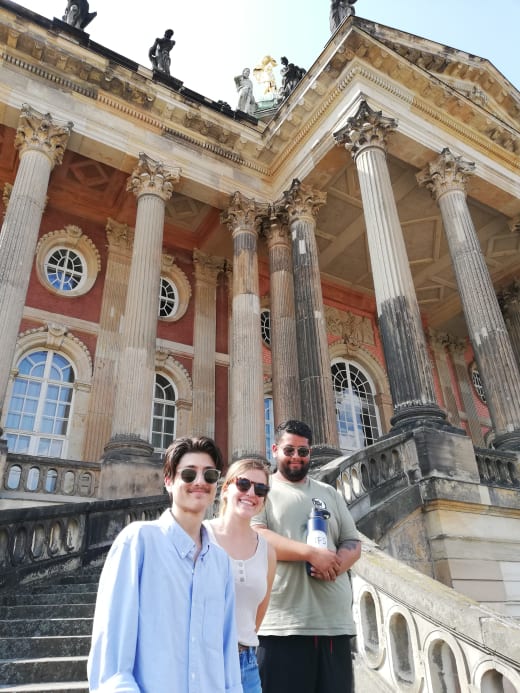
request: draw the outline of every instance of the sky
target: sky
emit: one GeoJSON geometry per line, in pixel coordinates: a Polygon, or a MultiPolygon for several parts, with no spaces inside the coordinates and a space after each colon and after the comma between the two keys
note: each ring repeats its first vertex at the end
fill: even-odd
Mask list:
{"type": "MultiPolygon", "coordinates": [[[[237,99],[234,77],[246,67],[252,70],[267,55],[271,55],[279,64],[281,56],[287,56],[289,61],[308,70],[315,61],[330,38],[329,19],[330,0],[181,0],[176,3],[171,0],[90,0],[90,12],[97,11],[98,15],[86,29],[92,40],[146,67],[151,67],[147,52],[157,36],[163,36],[165,29],[173,28],[176,44],[171,53],[171,75],[183,81],[186,87],[215,100],[223,99],[236,109],[237,99]]],[[[429,39],[487,59],[520,91],[520,61],[517,48],[520,23],[520,0],[358,0],[355,6],[357,16],[429,39]]],[[[62,18],[67,0],[19,0],[18,4],[48,18],[62,18]]],[[[262,92],[260,85],[255,85],[257,99],[262,92]]]]}

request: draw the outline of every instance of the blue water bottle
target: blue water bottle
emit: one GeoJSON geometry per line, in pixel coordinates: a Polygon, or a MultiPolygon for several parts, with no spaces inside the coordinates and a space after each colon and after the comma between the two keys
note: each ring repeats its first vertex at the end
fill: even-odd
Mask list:
{"type": "MultiPolygon", "coordinates": [[[[325,504],[320,498],[312,498],[313,507],[310,513],[307,523],[307,544],[317,547],[323,548],[327,548],[327,521],[330,517],[330,513],[327,509],[325,504]]],[[[311,575],[311,564],[307,562],[306,567],[308,575],[311,575]]]]}

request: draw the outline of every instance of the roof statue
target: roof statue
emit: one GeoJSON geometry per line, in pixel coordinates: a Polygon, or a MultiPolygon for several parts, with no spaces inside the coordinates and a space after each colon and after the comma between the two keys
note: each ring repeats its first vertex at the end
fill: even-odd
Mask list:
{"type": "Polygon", "coordinates": [[[245,113],[252,115],[256,109],[257,105],[253,93],[253,84],[250,78],[250,68],[245,68],[242,73],[234,78],[239,97],[238,100],[237,110],[241,110],[245,113]]]}
{"type": "Polygon", "coordinates": [[[164,34],[163,38],[156,38],[154,43],[149,50],[149,58],[154,69],[167,75],[170,75],[170,66],[171,64],[170,53],[176,41],[172,39],[173,34],[173,30],[167,29],[164,34]]]}
{"type": "Polygon", "coordinates": [[[293,64],[288,61],[287,57],[283,56],[281,59],[282,66],[280,72],[282,79],[282,84],[280,94],[282,100],[287,98],[289,95],[295,88],[299,82],[306,73],[306,70],[293,64]]]}
{"type": "Polygon", "coordinates": [[[272,69],[277,66],[276,60],[271,56],[267,54],[253,70],[253,75],[258,83],[264,87],[262,94],[262,100],[274,100],[277,96],[277,87],[275,77],[272,69]]]}
{"type": "Polygon", "coordinates": [[[86,0],[68,0],[67,6],[64,14],[62,18],[64,22],[73,27],[82,30],[97,16],[97,12],[89,12],[89,2],[86,0]]]}
{"type": "Polygon", "coordinates": [[[332,33],[334,33],[345,19],[350,16],[355,14],[355,10],[353,6],[357,0],[331,0],[330,15],[330,28],[332,33]]]}

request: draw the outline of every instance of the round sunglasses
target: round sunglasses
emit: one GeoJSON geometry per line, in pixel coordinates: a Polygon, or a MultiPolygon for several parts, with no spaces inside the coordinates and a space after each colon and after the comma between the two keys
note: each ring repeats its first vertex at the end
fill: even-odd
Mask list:
{"type": "Polygon", "coordinates": [[[252,482],[249,478],[237,477],[233,481],[239,491],[246,493],[253,486],[255,495],[259,497],[266,497],[269,491],[269,485],[262,483],[252,482]]]}
{"type": "MultiPolygon", "coordinates": [[[[209,484],[215,484],[220,477],[221,473],[218,469],[212,468],[208,468],[203,470],[202,474],[205,482],[209,484]]],[[[198,473],[198,470],[188,467],[180,470],[179,474],[183,482],[188,483],[193,483],[197,477],[198,473]]]]}

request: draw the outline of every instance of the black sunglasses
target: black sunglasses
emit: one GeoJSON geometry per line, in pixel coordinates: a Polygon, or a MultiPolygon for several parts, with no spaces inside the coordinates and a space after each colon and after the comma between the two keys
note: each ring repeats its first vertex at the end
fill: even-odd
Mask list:
{"type": "MultiPolygon", "coordinates": [[[[202,474],[205,482],[209,484],[215,484],[220,477],[221,472],[217,469],[213,468],[208,468],[203,470],[202,474]]],[[[181,478],[183,482],[188,483],[194,482],[199,472],[195,469],[187,467],[183,469],[179,472],[181,478]]]]}
{"type": "Polygon", "coordinates": [[[299,457],[305,457],[309,456],[310,452],[310,448],[302,446],[302,447],[284,446],[282,450],[285,456],[289,457],[293,456],[296,451],[299,457]]]}
{"type": "Polygon", "coordinates": [[[253,482],[246,478],[238,477],[233,480],[236,486],[240,492],[248,492],[252,484],[253,486],[255,495],[259,497],[266,497],[269,491],[269,486],[266,484],[253,482]]]}

